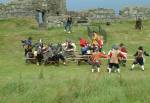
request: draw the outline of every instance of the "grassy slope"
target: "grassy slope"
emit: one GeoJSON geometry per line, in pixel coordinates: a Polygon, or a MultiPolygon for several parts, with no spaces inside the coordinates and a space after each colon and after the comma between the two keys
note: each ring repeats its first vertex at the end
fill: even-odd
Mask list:
{"type": "MultiPolygon", "coordinates": [[[[27,20],[16,19],[12,20],[1,20],[0,23],[0,103],[72,103],[134,103],[150,103],[150,83],[150,74],[149,76],[150,68],[150,59],[146,57],[146,62],[145,67],[146,71],[141,73],[141,70],[137,69],[131,72],[129,70],[131,63],[129,60],[127,67],[122,69],[121,75],[115,74],[110,75],[105,71],[106,67],[106,61],[103,62],[102,68],[102,72],[94,74],[90,72],[90,65],[84,65],[78,66],[75,64],[71,63],[66,66],[54,67],[56,66],[51,66],[43,67],[45,66],[25,65],[23,58],[23,50],[21,46],[20,40],[27,38],[28,36],[32,36],[35,42],[40,38],[44,39],[47,42],[63,42],[67,38],[71,38],[74,42],[78,42],[78,37],[83,37],[88,38],[86,34],[86,27],[74,27],[73,34],[65,34],[62,28],[57,28],[49,29],[49,31],[42,31],[36,30],[36,23],[31,20],[27,20]]],[[[145,27],[143,31],[135,31],[133,27],[134,23],[132,21],[130,22],[116,23],[111,25],[110,27],[103,26],[107,31],[109,35],[109,41],[105,47],[105,51],[109,50],[112,44],[122,42],[126,44],[129,50],[129,54],[133,54],[139,45],[143,45],[147,51],[150,50],[150,33],[149,26],[150,21],[145,21],[144,23],[145,27]]]]}

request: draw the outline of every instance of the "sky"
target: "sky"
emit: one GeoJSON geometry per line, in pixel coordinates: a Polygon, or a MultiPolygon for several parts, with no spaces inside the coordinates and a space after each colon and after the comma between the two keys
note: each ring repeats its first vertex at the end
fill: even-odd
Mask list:
{"type": "Polygon", "coordinates": [[[111,8],[115,10],[117,13],[121,8],[125,7],[130,6],[145,6],[150,7],[150,0],[67,0],[67,6],[68,10],[83,10],[93,8],[111,8]]]}
{"type": "MultiPolygon", "coordinates": [[[[67,9],[70,10],[77,10],[75,11],[88,9],[95,8],[109,8],[114,9],[117,13],[121,8],[129,6],[145,6],[150,7],[150,0],[67,0],[67,9]]],[[[0,0],[0,2],[4,2],[9,0],[0,0]]]]}

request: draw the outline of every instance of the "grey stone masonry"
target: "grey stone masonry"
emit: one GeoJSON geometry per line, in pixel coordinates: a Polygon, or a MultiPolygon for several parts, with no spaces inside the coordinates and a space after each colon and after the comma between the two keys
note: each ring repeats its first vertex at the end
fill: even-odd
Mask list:
{"type": "Polygon", "coordinates": [[[120,10],[120,14],[122,17],[131,18],[142,17],[146,19],[149,19],[150,17],[150,8],[148,7],[141,7],[135,6],[137,7],[126,7],[120,10]]]}
{"type": "Polygon", "coordinates": [[[46,11],[45,12],[47,16],[51,15],[49,16],[54,16],[61,15],[66,13],[66,1],[64,0],[12,0],[6,4],[0,4],[0,18],[4,18],[19,17],[33,16],[33,18],[36,14],[37,9],[38,10],[42,11],[46,11]]]}

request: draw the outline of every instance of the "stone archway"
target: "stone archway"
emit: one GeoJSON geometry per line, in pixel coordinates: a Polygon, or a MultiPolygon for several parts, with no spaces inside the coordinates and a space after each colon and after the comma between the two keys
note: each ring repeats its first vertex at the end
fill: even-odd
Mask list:
{"type": "Polygon", "coordinates": [[[39,25],[39,27],[46,27],[46,11],[44,10],[36,10],[36,19],[39,25]]]}

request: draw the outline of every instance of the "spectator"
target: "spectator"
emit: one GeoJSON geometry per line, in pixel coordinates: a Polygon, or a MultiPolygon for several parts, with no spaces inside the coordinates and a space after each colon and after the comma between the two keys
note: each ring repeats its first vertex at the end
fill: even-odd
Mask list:
{"type": "Polygon", "coordinates": [[[67,31],[70,35],[71,31],[72,21],[72,17],[69,15],[67,18],[67,20],[65,26],[65,30],[63,31],[67,31]]]}

